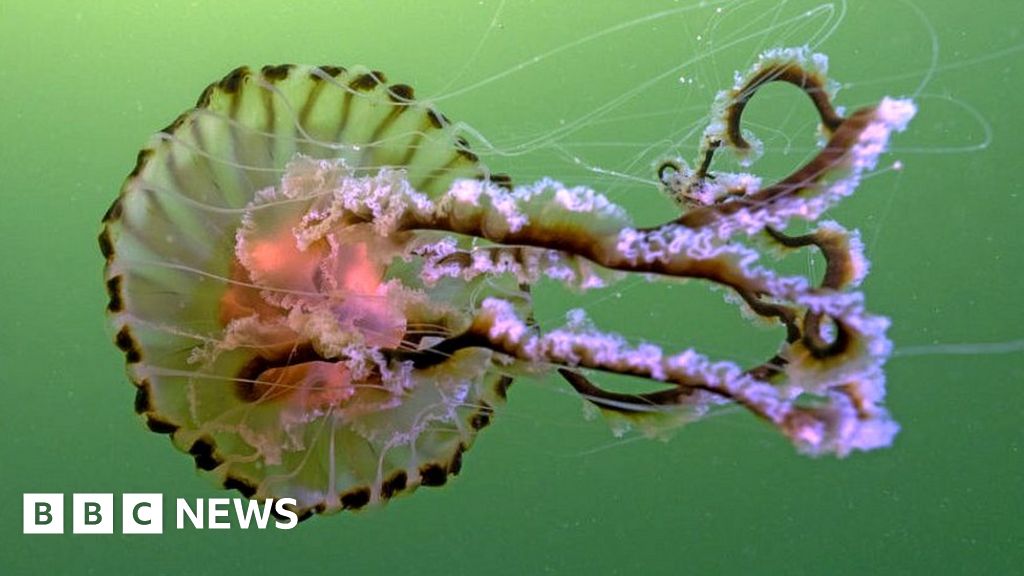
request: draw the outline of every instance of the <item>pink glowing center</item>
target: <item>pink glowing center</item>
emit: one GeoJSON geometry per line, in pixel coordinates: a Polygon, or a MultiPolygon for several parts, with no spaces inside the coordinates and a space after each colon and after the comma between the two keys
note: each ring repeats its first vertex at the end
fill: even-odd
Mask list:
{"type": "Polygon", "coordinates": [[[299,219],[290,218],[272,229],[254,228],[239,233],[232,282],[220,300],[220,319],[228,331],[233,333],[248,346],[257,349],[264,366],[251,376],[262,400],[287,398],[297,408],[312,409],[342,405],[357,393],[353,373],[347,362],[361,351],[396,348],[401,344],[406,328],[405,313],[397,299],[389,296],[392,287],[384,281],[385,265],[376,259],[371,232],[350,227],[344,231],[344,242],[333,232],[301,249],[294,231],[299,219]]]}

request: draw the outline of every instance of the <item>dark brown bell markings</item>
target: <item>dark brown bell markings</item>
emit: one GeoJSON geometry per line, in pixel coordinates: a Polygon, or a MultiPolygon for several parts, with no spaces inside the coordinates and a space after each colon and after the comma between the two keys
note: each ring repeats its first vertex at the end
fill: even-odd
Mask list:
{"type": "Polygon", "coordinates": [[[179,426],[161,419],[152,415],[147,415],[146,422],[147,427],[152,431],[159,434],[172,434],[178,430],[179,426]]]}
{"type": "MultiPolygon", "coordinates": [[[[347,70],[345,67],[333,65],[322,65],[316,68],[325,74],[331,77],[337,77],[347,72],[347,70]]],[[[312,75],[316,78],[321,78],[314,74],[312,75]]]]}
{"type": "Polygon", "coordinates": [[[383,482],[381,486],[381,497],[384,499],[389,499],[406,489],[407,485],[408,477],[407,473],[403,470],[398,470],[388,479],[383,482]]]}
{"type": "Polygon", "coordinates": [[[257,491],[257,487],[251,484],[243,479],[229,475],[224,481],[223,484],[224,488],[229,490],[233,489],[238,491],[243,497],[252,498],[257,491]]]}
{"type": "Polygon", "coordinates": [[[397,104],[406,104],[411,103],[414,99],[414,90],[411,86],[404,84],[394,84],[388,87],[388,95],[391,100],[397,104]]]}
{"type": "Polygon", "coordinates": [[[448,473],[444,466],[434,463],[430,463],[420,467],[419,472],[421,479],[422,486],[443,486],[447,481],[448,473]]]}
{"type": "Polygon", "coordinates": [[[341,501],[343,508],[351,510],[357,510],[362,508],[369,503],[371,495],[370,489],[366,487],[360,487],[346,493],[341,496],[341,501]]]}
{"type": "Polygon", "coordinates": [[[349,87],[354,90],[359,91],[370,91],[378,85],[386,82],[386,78],[383,73],[376,71],[371,71],[371,72],[359,75],[349,82],[349,87]]]}
{"type": "Polygon", "coordinates": [[[207,437],[196,440],[188,451],[193,457],[198,468],[207,471],[212,470],[220,464],[221,460],[216,454],[215,441],[211,438],[207,437]]]}
{"type": "Polygon", "coordinates": [[[250,69],[246,66],[240,66],[229,73],[220,81],[219,86],[226,94],[234,94],[239,91],[245,78],[250,75],[250,69]]]}
{"type": "Polygon", "coordinates": [[[110,229],[104,226],[97,238],[101,253],[106,261],[109,262],[114,253],[113,243],[110,236],[110,229]]]}
{"type": "Polygon", "coordinates": [[[287,78],[294,66],[290,64],[284,64],[282,65],[270,65],[264,66],[261,70],[261,74],[267,79],[273,82],[279,81],[287,78]]]}
{"type": "Polygon", "coordinates": [[[117,313],[123,310],[123,301],[121,295],[121,290],[122,276],[113,276],[107,280],[106,285],[109,300],[107,308],[108,312],[117,313]]]}
{"type": "Polygon", "coordinates": [[[115,337],[115,345],[125,353],[126,361],[129,364],[138,363],[141,359],[141,352],[134,340],[131,334],[130,328],[125,324],[117,333],[115,337]]]}
{"type": "MultiPolygon", "coordinates": [[[[130,172],[129,177],[135,177],[139,175],[149,159],[153,154],[153,149],[149,148],[144,148],[138,152],[135,165],[132,171],[130,172]]],[[[108,215],[104,217],[104,221],[110,221],[108,220],[119,218],[119,213],[112,218],[108,210],[108,215]]]]}
{"type": "Polygon", "coordinates": [[[136,413],[141,414],[148,412],[152,409],[151,399],[150,401],[149,383],[143,379],[138,385],[136,389],[136,393],[134,403],[134,408],[136,413]]]}

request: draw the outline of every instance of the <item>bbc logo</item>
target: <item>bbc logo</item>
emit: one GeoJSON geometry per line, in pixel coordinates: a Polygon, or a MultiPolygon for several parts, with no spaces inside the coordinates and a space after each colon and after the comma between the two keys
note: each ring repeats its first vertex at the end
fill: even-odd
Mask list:
{"type": "MultiPolygon", "coordinates": [[[[99,493],[74,493],[72,497],[72,531],[76,534],[112,534],[114,530],[114,495],[99,493]]],[[[121,532],[125,534],[163,534],[163,496],[159,494],[121,494],[121,532]]],[[[64,495],[60,493],[23,494],[23,534],[63,534],[65,529],[64,514],[64,495]]]]}
{"type": "MultiPolygon", "coordinates": [[[[200,498],[192,500],[177,497],[173,504],[174,529],[188,529],[248,529],[252,526],[261,530],[271,527],[286,530],[294,528],[300,519],[294,508],[298,502],[293,498],[253,500],[240,498],[200,498]]],[[[74,534],[113,534],[115,519],[115,495],[107,493],[74,493],[71,504],[72,530],[74,534]]],[[[163,495],[153,493],[121,494],[120,502],[121,534],[162,534],[164,516],[163,495]]],[[[58,493],[32,493],[23,495],[23,534],[63,534],[65,529],[65,495],[58,493]]]]}

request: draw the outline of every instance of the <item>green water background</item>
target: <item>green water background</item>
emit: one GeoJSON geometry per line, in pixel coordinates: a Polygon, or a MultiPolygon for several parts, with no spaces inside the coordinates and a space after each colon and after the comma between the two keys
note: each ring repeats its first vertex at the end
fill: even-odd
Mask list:
{"type": "MultiPolygon", "coordinates": [[[[686,3],[585,1],[429,2],[35,2],[8,0],[0,4],[0,234],[0,573],[231,574],[235,573],[434,574],[902,573],[1011,574],[1024,567],[1024,358],[1021,284],[1024,279],[1024,199],[1021,182],[1024,3],[1009,0],[972,2],[718,3],[657,17],[686,3]],[[149,135],[190,105],[204,86],[237,65],[289,62],[371,65],[439,100],[438,107],[453,119],[464,120],[502,152],[475,143],[485,161],[524,182],[545,175],[602,189],[646,222],[664,218],[668,205],[648,183],[654,159],[670,153],[692,157],[711,96],[767,46],[821,42],[844,86],[839,102],[854,107],[891,95],[918,93],[921,113],[884,163],[900,159],[904,169],[875,176],[830,216],[862,230],[874,268],[865,288],[871,309],[892,317],[896,356],[888,363],[889,405],[904,428],[893,448],[839,460],[800,457],[777,433],[739,411],[685,429],[667,442],[617,441],[602,422],[583,419],[578,401],[554,380],[519,383],[508,406],[467,455],[462,473],[442,489],[426,489],[370,512],[314,519],[291,531],[167,531],[163,536],[22,536],[21,493],[111,492],[161,492],[169,498],[224,496],[161,436],[147,432],[131,408],[133,393],[103,314],[102,261],[95,242],[99,221],[149,135]],[[582,117],[578,131],[558,136],[582,117]]],[[[713,356],[755,362],[779,334],[746,327],[730,306],[698,284],[669,288],[638,281],[618,291],[577,296],[547,284],[538,288],[538,317],[553,324],[567,307],[582,305],[605,327],[680,348],[696,343],[713,356]]],[[[796,93],[774,88],[750,112],[769,153],[758,169],[777,176],[807,156],[813,144],[811,109],[796,93]]],[[[791,265],[821,271],[820,263],[805,258],[791,265]]]]}

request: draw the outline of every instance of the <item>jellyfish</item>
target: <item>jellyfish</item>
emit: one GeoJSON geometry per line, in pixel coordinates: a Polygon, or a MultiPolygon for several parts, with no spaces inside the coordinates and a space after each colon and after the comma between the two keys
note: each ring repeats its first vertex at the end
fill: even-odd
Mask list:
{"type": "Polygon", "coordinates": [[[717,95],[695,164],[669,159],[655,169],[661,189],[679,208],[661,225],[638,228],[624,209],[588,186],[567,186],[550,177],[522,185],[487,168],[447,117],[381,72],[362,67],[284,65],[236,69],[204,90],[196,104],[151,138],[104,218],[99,241],[105,264],[108,315],[136,391],[134,407],[152,431],[165,434],[221,485],[254,499],[293,498],[299,516],[365,507],[424,486],[439,486],[461,469],[463,454],[500,409],[513,378],[540,378],[553,373],[615,427],[658,437],[728,406],[740,406],[782,433],[803,453],[842,455],[889,445],[899,428],[883,405],[888,320],[868,312],[857,286],[869,269],[858,234],[828,220],[799,236],[786,232],[790,220],[813,222],[853,190],[915,113],[911,100],[888,98],[844,116],[833,104],[835,86],[826,76],[827,59],[802,47],[767,51],[733,86],[717,95]],[[579,291],[609,286],[635,274],[656,282],[700,281],[724,289],[745,315],[785,329],[774,355],[753,366],[709,357],[693,349],[671,350],[601,330],[582,310],[571,310],[560,327],[542,331],[532,316],[531,284],[548,278],[579,291]],[[712,169],[717,152],[732,149],[747,166],[760,147],[741,122],[744,108],[760,87],[772,82],[791,83],[807,96],[820,116],[821,148],[809,161],[778,182],[712,169]],[[774,272],[757,250],[818,250],[828,264],[821,281],[774,272]],[[602,385],[602,374],[626,375],[644,386],[633,393],[602,385]]]}

